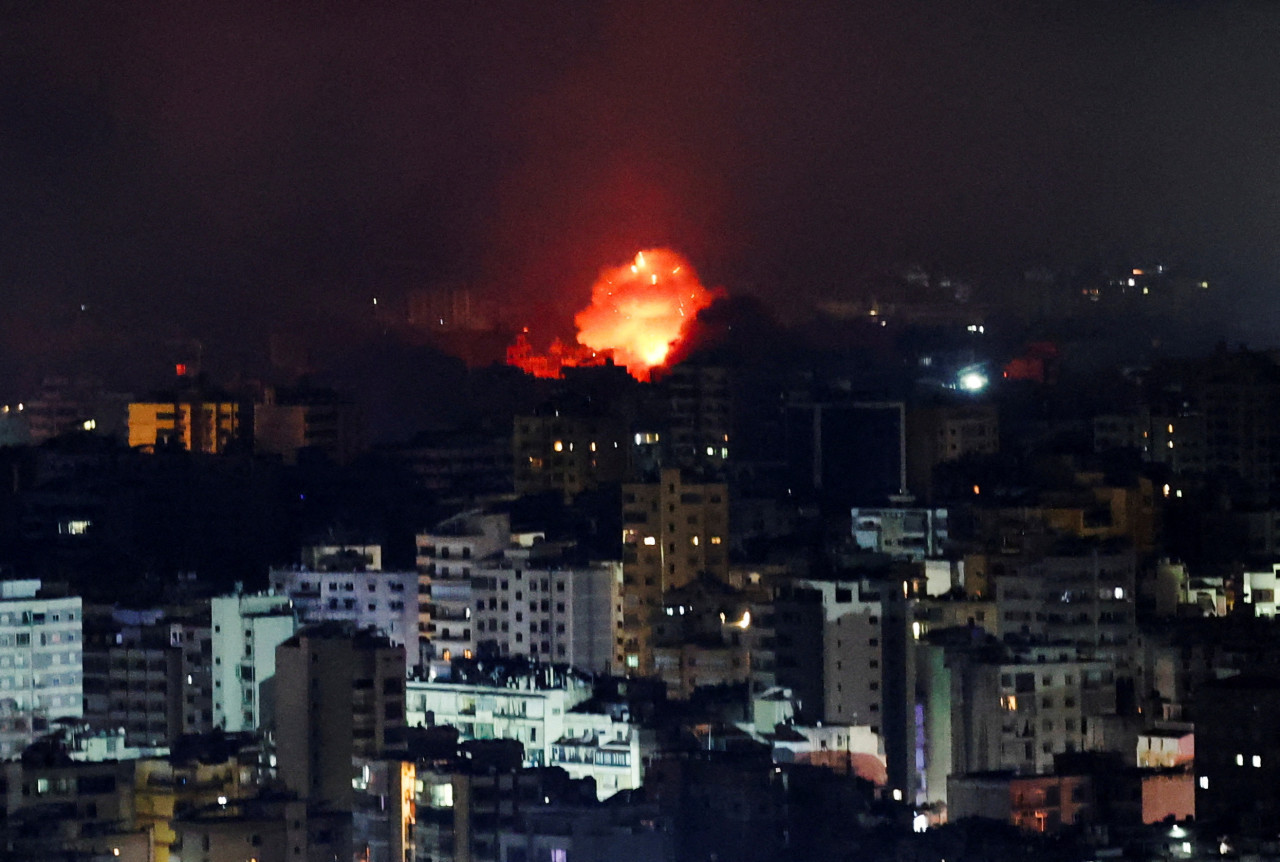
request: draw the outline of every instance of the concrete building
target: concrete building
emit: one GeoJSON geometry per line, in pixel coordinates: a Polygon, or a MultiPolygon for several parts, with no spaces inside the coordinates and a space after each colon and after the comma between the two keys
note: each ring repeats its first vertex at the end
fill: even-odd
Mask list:
{"type": "Polygon", "coordinates": [[[243,427],[242,408],[240,402],[226,393],[218,392],[184,376],[175,390],[154,395],[150,400],[130,402],[128,406],[128,442],[130,447],[147,449],[164,448],[178,448],[188,451],[212,454],[222,452],[239,440],[247,429],[243,427]]]}
{"type": "Polygon", "coordinates": [[[621,418],[608,415],[573,415],[565,410],[549,408],[544,414],[517,416],[514,422],[513,442],[515,491],[519,496],[557,490],[569,501],[583,491],[626,479],[630,465],[627,426],[621,418]]]}
{"type": "Polygon", "coordinates": [[[666,428],[662,435],[664,465],[722,475],[729,458],[732,426],[731,374],[728,368],[684,361],[667,370],[657,386],[666,397],[666,428]]]}
{"type": "Polygon", "coordinates": [[[933,483],[932,472],[939,464],[958,460],[966,456],[996,454],[999,450],[999,427],[998,412],[994,404],[966,402],[910,409],[906,417],[906,461],[907,489],[918,498],[926,501],[932,498],[933,483]]]}
{"type": "Polygon", "coordinates": [[[865,550],[918,561],[939,556],[949,539],[948,510],[941,508],[856,508],[851,509],[852,535],[858,547],[865,550]]]}
{"type": "Polygon", "coordinates": [[[1115,713],[1114,671],[1109,662],[1076,660],[1073,647],[1031,647],[1014,657],[994,661],[982,659],[956,662],[950,673],[951,751],[952,774],[1011,772],[1019,775],[1042,774],[1053,771],[1055,755],[1084,750],[1088,723],[1096,717],[1115,713]]]}
{"type": "Polygon", "coordinates": [[[952,776],[949,780],[949,820],[977,817],[1000,821],[1034,832],[1055,833],[1091,819],[1093,811],[1093,784],[1090,776],[1025,776],[997,772],[952,776]]]}
{"type": "Polygon", "coordinates": [[[1243,602],[1252,606],[1253,612],[1256,616],[1275,617],[1278,605],[1277,600],[1277,591],[1280,586],[1280,564],[1272,564],[1268,569],[1243,572],[1241,577],[1242,583],[1243,602]]]}
{"type": "Polygon", "coordinates": [[[352,782],[355,758],[374,758],[386,749],[389,736],[405,725],[404,649],[376,633],[334,623],[304,628],[276,647],[276,718],[273,734],[278,763],[276,773],[285,786],[317,808],[351,812],[354,802],[352,782]]]}
{"type": "Polygon", "coordinates": [[[126,404],[132,399],[127,394],[107,392],[100,381],[92,378],[73,378],[53,376],[44,378],[38,394],[24,403],[22,412],[12,411],[8,415],[21,415],[29,426],[31,442],[37,444],[69,432],[90,431],[99,434],[122,437],[127,433],[126,404]]]}
{"type": "Polygon", "coordinates": [[[1195,695],[1196,739],[1195,771],[1197,779],[1195,808],[1199,819],[1254,835],[1271,834],[1280,815],[1280,743],[1274,731],[1275,716],[1280,709],[1280,681],[1270,675],[1243,674],[1208,682],[1199,687],[1195,695]]]}
{"type": "Polygon", "coordinates": [[[728,581],[728,491],[724,483],[687,483],[679,470],[662,470],[659,482],[623,485],[623,603],[622,642],[616,661],[629,673],[645,675],[653,672],[652,621],[661,611],[664,591],[684,586],[703,572],[722,581],[728,581]]]}
{"type": "Polygon", "coordinates": [[[420,662],[430,676],[448,674],[451,660],[474,650],[473,628],[471,619],[474,606],[471,578],[479,561],[513,545],[509,515],[502,513],[488,513],[482,510],[471,510],[457,515],[416,536],[417,564],[419,575],[419,612],[418,625],[420,662]]]}
{"type": "Polygon", "coordinates": [[[324,455],[336,463],[346,463],[358,450],[360,443],[359,418],[356,405],[331,390],[266,387],[260,400],[253,405],[253,439],[255,452],[280,455],[286,463],[296,463],[300,452],[307,451],[324,455]]]}
{"type": "Polygon", "coordinates": [[[128,745],[167,746],[182,733],[183,650],[171,644],[169,631],[160,625],[160,612],[132,613],[117,611],[106,615],[89,613],[84,625],[84,720],[92,726],[101,729],[122,729],[128,745]]]}
{"type": "Polygon", "coordinates": [[[406,673],[418,664],[419,576],[416,571],[393,572],[377,570],[365,571],[313,571],[303,568],[271,569],[269,577],[271,591],[290,600],[301,623],[308,624],[330,621],[350,623],[357,628],[371,628],[406,649],[406,673]]]}
{"type": "Polygon", "coordinates": [[[80,719],[83,714],[82,602],[79,597],[55,595],[43,588],[39,579],[0,581],[0,759],[8,759],[17,755],[35,739],[49,730],[52,722],[62,719],[80,719]]]}
{"type": "Polygon", "coordinates": [[[229,732],[254,730],[268,725],[272,716],[271,681],[276,671],[276,647],[294,634],[297,628],[296,613],[288,596],[269,594],[236,594],[211,599],[213,675],[213,727],[229,732]]]}
{"type": "Polygon", "coordinates": [[[622,564],[613,561],[597,562],[576,561],[566,553],[572,549],[543,543],[529,547],[508,548],[477,563],[471,579],[471,596],[476,608],[472,617],[473,644],[477,655],[523,656],[594,672],[609,672],[614,669],[616,639],[621,622],[622,564]]]}
{"type": "Polygon", "coordinates": [[[793,690],[800,700],[803,723],[863,724],[884,739],[889,786],[910,798],[918,781],[912,761],[915,735],[914,692],[916,670],[914,612],[918,584],[911,576],[915,569],[907,568],[862,575],[838,575],[829,579],[799,578],[778,589],[773,609],[776,650],[775,663],[777,684],[793,690]]]}
{"type": "Polygon", "coordinates": [[[410,680],[407,684],[407,721],[410,726],[449,726],[458,729],[461,738],[478,740],[501,739],[518,741],[524,746],[526,763],[531,766],[544,766],[549,764],[552,744],[566,735],[566,717],[571,709],[590,698],[592,693],[590,684],[577,676],[548,666],[539,667],[513,660],[510,665],[498,665],[482,675],[474,662],[460,665],[459,677],[449,681],[410,680]]]}

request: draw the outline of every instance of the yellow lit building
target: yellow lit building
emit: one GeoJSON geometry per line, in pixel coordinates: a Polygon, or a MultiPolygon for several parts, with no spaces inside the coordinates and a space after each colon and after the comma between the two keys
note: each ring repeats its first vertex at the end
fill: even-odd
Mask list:
{"type": "Polygon", "coordinates": [[[240,405],[236,401],[222,398],[208,400],[199,396],[183,393],[171,399],[143,402],[133,402],[128,405],[129,443],[130,447],[151,449],[170,447],[204,453],[220,453],[239,437],[241,429],[240,405]]]}
{"type": "Polygon", "coordinates": [[[626,673],[648,675],[653,673],[652,618],[662,611],[664,591],[685,586],[703,571],[719,581],[728,581],[728,487],[722,483],[699,484],[685,483],[680,470],[663,470],[658,483],[623,484],[623,619],[618,660],[626,673]]]}

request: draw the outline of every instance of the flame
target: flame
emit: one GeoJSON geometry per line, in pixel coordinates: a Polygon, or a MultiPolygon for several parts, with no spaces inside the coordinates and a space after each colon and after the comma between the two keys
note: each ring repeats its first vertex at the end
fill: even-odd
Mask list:
{"type": "Polygon", "coordinates": [[[652,369],[663,366],[674,347],[684,339],[699,311],[711,305],[719,293],[702,287],[692,267],[677,253],[668,249],[649,249],[638,252],[632,262],[603,270],[592,287],[592,302],[575,316],[578,345],[568,345],[557,339],[545,355],[535,353],[527,339],[527,328],[507,350],[507,362],[539,377],[556,377],[564,367],[601,365],[609,356],[638,380],[648,381],[652,369]]]}
{"type": "Polygon", "coordinates": [[[671,350],[686,334],[687,328],[699,311],[711,305],[717,294],[702,286],[692,268],[679,254],[668,249],[648,249],[637,253],[634,262],[603,271],[593,286],[591,304],[576,315],[577,340],[581,345],[601,353],[608,352],[638,380],[648,380],[652,369],[663,365],[671,350]]]}

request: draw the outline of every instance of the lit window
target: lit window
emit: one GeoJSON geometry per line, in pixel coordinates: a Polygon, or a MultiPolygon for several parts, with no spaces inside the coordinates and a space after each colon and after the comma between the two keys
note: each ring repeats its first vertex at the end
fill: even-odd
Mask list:
{"type": "Polygon", "coordinates": [[[652,546],[656,545],[656,538],[652,536],[646,536],[643,541],[646,546],[652,546]]]}
{"type": "Polygon", "coordinates": [[[555,452],[562,452],[564,448],[564,445],[562,441],[554,441],[553,448],[555,452]]]}
{"type": "Polygon", "coordinates": [[[1235,760],[1237,766],[1244,766],[1244,754],[1237,753],[1235,760]]]}
{"type": "Polygon", "coordinates": [[[1261,768],[1262,763],[1260,755],[1253,755],[1251,761],[1253,768],[1261,768]]]}
{"type": "Polygon", "coordinates": [[[638,668],[639,660],[639,656],[636,654],[627,654],[626,656],[625,663],[627,667],[633,669],[638,668]]]}
{"type": "Polygon", "coordinates": [[[722,542],[722,538],[719,536],[713,536],[709,539],[712,545],[720,545],[722,542]]]}

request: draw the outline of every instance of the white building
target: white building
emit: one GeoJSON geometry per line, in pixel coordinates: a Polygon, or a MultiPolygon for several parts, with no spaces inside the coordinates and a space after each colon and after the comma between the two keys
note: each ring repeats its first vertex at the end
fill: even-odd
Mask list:
{"type": "Polygon", "coordinates": [[[572,778],[593,777],[599,798],[604,799],[621,790],[639,788],[643,780],[643,764],[656,748],[651,734],[630,723],[626,715],[575,711],[592,694],[592,684],[574,675],[535,667],[527,673],[507,676],[504,685],[481,685],[456,682],[409,680],[406,687],[406,718],[410,726],[447,725],[458,729],[461,739],[511,739],[523,743],[526,766],[562,766],[572,778]]]}
{"type": "Polygon", "coordinates": [[[644,777],[644,764],[656,751],[656,739],[653,733],[629,722],[625,716],[604,713],[572,711],[565,716],[564,733],[550,745],[548,765],[561,767],[574,779],[590,777],[594,780],[598,798],[604,800],[621,791],[641,788],[644,777]]]}
{"type": "Polygon", "coordinates": [[[301,622],[305,624],[327,621],[349,621],[358,629],[372,628],[396,644],[405,648],[407,671],[418,663],[418,633],[419,604],[418,593],[419,576],[416,571],[399,572],[383,571],[319,571],[298,568],[271,570],[269,577],[272,592],[290,598],[301,622]]]}
{"type": "Polygon", "coordinates": [[[590,684],[569,677],[555,687],[536,687],[532,678],[514,679],[510,687],[464,684],[452,682],[411,680],[406,684],[406,723],[411,726],[447,725],[457,728],[462,739],[514,739],[524,744],[527,765],[547,766],[551,743],[565,735],[565,716],[571,708],[592,696],[590,684]]]}
{"type": "Polygon", "coordinates": [[[40,579],[0,581],[0,759],[8,759],[17,755],[35,739],[48,731],[51,721],[68,718],[80,719],[83,713],[82,603],[80,597],[53,597],[43,594],[40,579]]]}
{"type": "Polygon", "coordinates": [[[1277,608],[1277,589],[1280,582],[1280,564],[1272,564],[1268,570],[1248,572],[1243,573],[1243,597],[1245,602],[1252,605],[1255,616],[1275,617],[1277,608]]]}
{"type": "Polygon", "coordinates": [[[270,705],[263,701],[264,684],[275,674],[276,647],[294,634],[298,626],[294,608],[288,596],[271,594],[236,594],[211,599],[213,667],[213,726],[229,732],[253,730],[265,724],[270,717],[270,705]]]}
{"type": "Polygon", "coordinates": [[[916,560],[939,556],[949,537],[948,512],[945,508],[855,508],[851,509],[853,537],[860,549],[916,560]]]}
{"type": "Polygon", "coordinates": [[[621,564],[617,562],[595,562],[571,565],[563,563],[561,557],[548,553],[550,545],[509,549],[482,561],[473,573],[471,593],[474,601],[473,640],[480,655],[523,656],[594,672],[609,672],[613,667],[615,641],[621,624],[621,564]]]}
{"type": "Polygon", "coordinates": [[[437,524],[431,531],[418,534],[416,540],[420,600],[417,626],[422,664],[428,668],[428,677],[447,676],[451,659],[467,656],[467,651],[474,649],[471,621],[472,606],[471,577],[478,561],[507,548],[513,543],[509,516],[505,514],[489,514],[476,510],[462,513],[437,524]]]}

